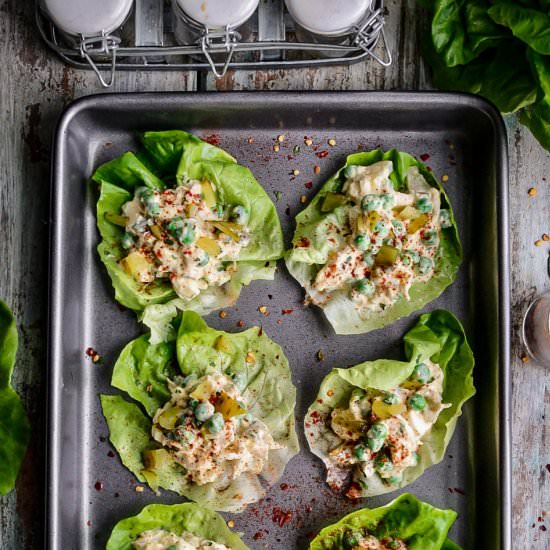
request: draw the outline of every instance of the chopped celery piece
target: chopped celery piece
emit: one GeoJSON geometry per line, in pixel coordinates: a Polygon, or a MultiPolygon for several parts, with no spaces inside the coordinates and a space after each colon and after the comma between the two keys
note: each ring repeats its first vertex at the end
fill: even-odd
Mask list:
{"type": "Polygon", "coordinates": [[[325,196],[321,208],[321,212],[331,212],[336,208],[345,204],[348,200],[345,194],[329,192],[325,196]]]}
{"type": "Polygon", "coordinates": [[[150,230],[153,235],[158,239],[162,239],[163,235],[163,233],[162,229],[159,225],[155,224],[154,224],[150,226],[150,230]]]}
{"type": "Polygon", "coordinates": [[[221,249],[220,247],[214,239],[207,237],[200,237],[197,241],[197,246],[204,250],[208,254],[213,257],[217,256],[220,253],[221,249]]]}
{"type": "Polygon", "coordinates": [[[386,245],[382,245],[377,254],[375,260],[376,265],[385,266],[389,266],[393,265],[396,261],[399,255],[399,251],[396,247],[386,245]]]}
{"type": "Polygon", "coordinates": [[[211,182],[205,178],[201,184],[203,198],[207,206],[212,209],[214,208],[217,202],[216,195],[211,182]]]}
{"type": "Polygon", "coordinates": [[[234,222],[224,221],[211,221],[212,225],[217,229],[223,233],[227,235],[237,243],[240,239],[238,232],[242,230],[243,226],[234,222]]]}
{"type": "Polygon", "coordinates": [[[226,393],[222,391],[218,398],[216,402],[215,407],[216,412],[221,413],[226,421],[233,417],[246,413],[246,409],[239,402],[232,398],[226,393]]]}
{"type": "Polygon", "coordinates": [[[373,403],[372,409],[372,413],[378,418],[382,420],[396,415],[403,414],[408,409],[404,403],[387,404],[382,400],[375,399],[373,403]]]}
{"type": "Polygon", "coordinates": [[[114,214],[110,212],[105,212],[104,216],[107,221],[111,223],[120,227],[125,227],[128,221],[128,217],[126,216],[114,214]]]}
{"type": "Polygon", "coordinates": [[[183,412],[183,409],[179,407],[173,407],[168,409],[161,414],[158,419],[158,423],[165,429],[170,430],[174,429],[178,420],[180,416],[183,412]]]}

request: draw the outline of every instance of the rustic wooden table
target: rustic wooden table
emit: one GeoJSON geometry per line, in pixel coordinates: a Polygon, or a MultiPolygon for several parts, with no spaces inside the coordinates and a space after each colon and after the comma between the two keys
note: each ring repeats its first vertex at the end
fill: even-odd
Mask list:
{"type": "MultiPolygon", "coordinates": [[[[34,426],[33,439],[15,491],[0,500],[0,548],[4,550],[43,548],[45,433],[44,429],[47,319],[47,287],[49,155],[53,128],[62,109],[74,98],[102,91],[93,73],[72,70],[56,59],[40,41],[34,27],[32,1],[0,0],[0,191],[0,294],[15,311],[20,331],[20,348],[15,383],[25,402],[34,426]]],[[[524,355],[518,335],[522,312],[534,294],[550,288],[547,265],[550,246],[535,247],[534,242],[545,232],[550,233],[550,163],[550,154],[541,148],[526,129],[519,125],[515,117],[507,117],[510,161],[513,345],[511,352],[513,373],[513,513],[514,547],[533,550],[550,548],[550,534],[545,532],[545,509],[550,509],[550,439],[545,418],[550,411],[550,372],[520,359],[524,355]],[[527,194],[532,186],[539,191],[534,198],[527,194]]],[[[320,90],[430,89],[429,75],[422,62],[419,47],[423,18],[415,0],[388,0],[388,38],[396,59],[393,66],[385,70],[373,63],[363,63],[349,67],[258,72],[231,72],[222,80],[194,73],[156,72],[120,73],[113,91],[267,90],[290,89],[320,90]]]]}

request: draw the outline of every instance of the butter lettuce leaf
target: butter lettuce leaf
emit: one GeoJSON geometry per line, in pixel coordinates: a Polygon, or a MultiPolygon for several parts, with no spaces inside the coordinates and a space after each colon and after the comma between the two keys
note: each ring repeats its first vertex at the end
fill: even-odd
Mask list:
{"type": "Polygon", "coordinates": [[[232,305],[237,301],[243,286],[257,279],[273,279],[275,271],[275,261],[283,256],[284,250],[283,238],[279,219],[274,204],[248,168],[237,164],[234,158],[224,151],[203,141],[189,133],[181,131],[147,132],[142,136],[143,150],[136,154],[128,152],[98,168],[91,178],[100,185],[100,194],[97,204],[97,225],[102,239],[98,247],[98,253],[111,279],[117,301],[130,309],[141,312],[150,304],[163,304],[174,300],[173,305],[203,314],[232,305]],[[237,263],[238,269],[229,282],[222,286],[209,288],[191,300],[178,299],[169,281],[158,280],[145,286],[135,281],[118,263],[125,255],[119,243],[123,230],[106,219],[106,214],[120,214],[122,205],[132,199],[136,188],[144,185],[153,189],[160,189],[187,179],[200,179],[207,178],[216,184],[219,196],[226,205],[243,205],[249,213],[247,227],[250,233],[250,243],[241,250],[237,263]]]}
{"type": "Polygon", "coordinates": [[[342,228],[347,221],[347,205],[339,206],[329,213],[322,212],[321,207],[327,193],[340,191],[344,170],[349,166],[359,165],[366,166],[382,160],[392,160],[394,170],[390,177],[396,190],[407,191],[406,177],[409,167],[416,166],[429,185],[438,189],[441,193],[441,205],[451,213],[451,227],[442,229],[439,252],[435,259],[435,273],[428,281],[414,283],[410,290],[410,301],[400,296],[395,303],[384,310],[371,313],[358,311],[347,290],[339,290],[331,293],[331,298],[322,308],[328,320],[337,334],[353,334],[364,333],[387,325],[421,308],[436,298],[455,280],[462,258],[462,251],[457,229],[449,200],[443,188],[424,164],[408,154],[393,149],[386,152],[379,150],[348,155],[346,165],[324,184],[309,206],[296,216],[296,231],[293,238],[293,247],[285,256],[286,265],[292,276],[309,292],[318,270],[327,262],[330,253],[337,245],[327,236],[327,226],[332,224],[342,228]]]}
{"type": "Polygon", "coordinates": [[[0,299],[0,494],[5,495],[13,489],[27,449],[31,431],[30,425],[23,405],[19,396],[11,385],[11,380],[16,361],[16,356],[18,348],[18,335],[14,317],[7,305],[0,299]]]}
{"type": "Polygon", "coordinates": [[[292,383],[288,362],[281,348],[257,327],[235,334],[227,333],[208,327],[198,314],[188,311],[182,314],[176,342],[151,344],[146,334],[129,343],[122,352],[114,367],[111,385],[125,392],[138,403],[130,403],[120,396],[102,396],[102,407],[110,432],[111,441],[119,453],[123,463],[142,482],[151,482],[143,474],[144,467],[142,452],[158,446],[151,436],[151,420],[156,410],[164,405],[170,396],[166,381],[177,374],[201,376],[215,372],[237,375],[245,382],[242,394],[248,412],[266,424],[272,437],[283,448],[270,451],[268,462],[259,476],[248,473],[230,482],[225,480],[200,486],[188,481],[183,468],[172,461],[154,468],[155,482],[150,485],[155,490],[159,487],[176,492],[209,508],[225,511],[240,511],[266,494],[265,484],[271,485],[280,478],[288,462],[300,450],[295,430],[294,411],[296,400],[296,390],[292,383]]]}
{"type": "Polygon", "coordinates": [[[175,505],[152,504],[145,507],[135,516],[121,520],[116,524],[106,545],[106,550],[132,550],[134,540],[145,531],[156,529],[162,529],[180,536],[185,532],[191,533],[203,539],[207,539],[226,546],[234,550],[248,550],[247,546],[243,543],[240,537],[228,528],[223,518],[217,513],[192,503],[174,504],[175,505]]]}
{"type": "Polygon", "coordinates": [[[380,495],[405,487],[422,475],[426,468],[441,461],[452,436],[458,419],[462,413],[462,406],[475,392],[473,381],[474,358],[460,322],[449,311],[438,310],[420,317],[417,323],[404,337],[405,361],[380,359],[361,363],[347,369],[335,368],[327,375],[321,384],[317,399],[309,408],[305,421],[305,432],[310,448],[327,466],[327,481],[332,485],[341,485],[335,482],[346,478],[347,471],[336,468],[328,458],[328,453],[342,442],[331,429],[327,422],[331,413],[336,407],[347,407],[352,391],[356,388],[387,391],[397,387],[408,379],[417,363],[430,359],[441,367],[444,375],[443,386],[443,402],[451,406],[443,410],[429,433],[422,438],[418,464],[405,469],[403,479],[398,483],[389,485],[376,473],[368,479],[356,471],[353,479],[360,487],[360,496],[365,497],[380,495]]]}
{"type": "Polygon", "coordinates": [[[313,540],[310,545],[309,550],[334,550],[344,548],[343,537],[345,532],[366,528],[370,533],[380,539],[392,537],[402,539],[407,545],[408,550],[432,550],[451,549],[460,550],[459,546],[447,539],[447,534],[458,514],[452,510],[442,510],[419,500],[412,494],[405,493],[386,505],[372,509],[364,508],[356,511],[346,516],[336,523],[324,528],[313,540]]]}

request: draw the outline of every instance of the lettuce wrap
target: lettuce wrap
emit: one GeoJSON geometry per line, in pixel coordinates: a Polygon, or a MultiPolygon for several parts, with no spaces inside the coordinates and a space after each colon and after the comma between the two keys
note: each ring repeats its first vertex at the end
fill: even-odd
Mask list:
{"type": "Polygon", "coordinates": [[[146,334],[129,343],[122,352],[114,367],[111,385],[125,392],[139,404],[129,402],[119,395],[101,395],[103,412],[110,430],[110,440],[119,453],[123,463],[142,482],[147,482],[155,492],[159,487],[174,491],[204,506],[221,511],[240,511],[266,494],[265,485],[271,485],[281,476],[287,463],[298,451],[298,443],[294,425],[294,409],[296,401],[296,390],[292,383],[288,362],[281,348],[264,334],[261,328],[255,327],[239,333],[231,334],[209,328],[197,313],[187,311],[182,314],[176,341],[151,344],[146,334]],[[242,402],[236,414],[247,413],[265,425],[278,448],[271,448],[262,470],[258,475],[249,471],[232,480],[224,478],[204,484],[194,483],[181,463],[163,457],[151,466],[146,464],[150,451],[164,447],[153,436],[153,425],[160,409],[169,402],[174,382],[179,377],[186,377],[181,385],[190,383],[185,380],[219,376],[238,380],[242,391],[242,402]]]}
{"type": "MultiPolygon", "coordinates": [[[[184,131],[164,131],[160,132],[146,132],[140,137],[144,148],[136,154],[128,152],[100,166],[91,177],[100,185],[100,195],[97,204],[97,224],[102,239],[98,247],[99,256],[106,267],[114,288],[116,301],[128,308],[141,313],[148,305],[172,303],[167,312],[174,309],[191,310],[203,315],[216,309],[233,305],[237,300],[243,286],[257,279],[273,280],[276,260],[282,257],[284,248],[280,222],[273,203],[248,168],[238,164],[234,158],[221,149],[211,145],[184,131]],[[147,282],[136,276],[137,268],[125,260],[128,248],[128,217],[122,216],[122,206],[142,196],[165,193],[192,182],[204,185],[200,200],[208,200],[212,210],[219,213],[218,219],[227,219],[237,209],[246,215],[246,245],[236,251],[237,257],[231,256],[231,262],[218,260],[219,248],[210,240],[204,245],[205,262],[219,261],[221,267],[216,271],[230,270],[230,279],[219,285],[209,285],[198,293],[185,298],[176,293],[170,277],[160,278],[157,274],[147,282]]],[[[140,231],[150,231],[172,245],[174,240],[165,227],[154,225],[150,225],[140,231]]],[[[233,237],[236,223],[226,221],[211,231],[225,237],[224,231],[233,237]]],[[[178,223],[194,223],[194,215],[186,211],[176,218],[178,223]]]]}
{"type": "Polygon", "coordinates": [[[352,550],[356,538],[369,534],[383,541],[387,541],[385,548],[401,548],[395,540],[403,541],[406,545],[407,550],[460,550],[459,546],[447,539],[447,533],[457,517],[456,511],[450,510],[441,510],[417,499],[414,495],[405,493],[388,504],[384,506],[372,509],[364,508],[351,513],[336,523],[323,529],[310,544],[309,550],[352,550]]]}
{"type": "Polygon", "coordinates": [[[0,300],[0,494],[5,495],[13,489],[22,463],[25,455],[30,437],[30,425],[23,405],[20,398],[11,385],[11,378],[15,365],[18,346],[18,335],[14,317],[7,305],[0,300]]]}
{"type": "MultiPolygon", "coordinates": [[[[473,381],[474,358],[460,322],[448,311],[437,310],[420,317],[417,323],[404,337],[406,361],[380,359],[373,361],[368,361],[346,369],[337,368],[332,370],[322,382],[317,398],[310,407],[305,419],[305,431],[311,451],[324,462],[327,468],[327,481],[334,490],[346,490],[347,497],[356,498],[380,495],[405,487],[419,477],[428,467],[441,461],[452,436],[463,405],[475,392],[473,381]],[[406,457],[409,461],[396,479],[392,478],[391,463],[388,470],[383,469],[388,450],[393,461],[393,449],[400,450],[399,441],[386,440],[390,448],[372,444],[369,438],[374,437],[370,429],[381,419],[375,415],[384,408],[375,409],[374,400],[383,400],[383,407],[400,406],[384,404],[397,402],[387,398],[394,396],[397,388],[411,388],[419,367],[431,362],[439,366],[442,406],[432,418],[431,427],[423,433],[414,449],[406,457]],[[353,396],[365,392],[379,396],[371,400],[372,408],[368,408],[362,416],[357,429],[362,436],[352,443],[358,445],[352,449],[353,456],[358,457],[357,451],[363,443],[370,449],[365,457],[361,456],[359,461],[349,460],[343,464],[335,460],[334,450],[343,444],[346,435],[337,435],[334,430],[334,411],[350,404],[353,396]],[[364,468],[365,460],[374,461],[375,469],[369,471],[364,468]]],[[[391,418],[386,425],[398,418],[403,427],[404,410],[390,411],[386,416],[391,418]]],[[[411,415],[405,419],[415,425],[411,415]]],[[[400,433],[409,433],[402,429],[400,433]]],[[[413,391],[400,389],[404,392],[413,391]]]]}
{"type": "Polygon", "coordinates": [[[223,518],[216,513],[192,503],[185,503],[173,505],[153,504],[144,507],[138,515],[124,519],[118,522],[114,528],[106,546],[106,550],[133,550],[133,541],[143,532],[156,529],[162,529],[180,535],[185,532],[228,546],[232,550],[248,550],[247,546],[242,542],[240,537],[228,528],[223,518]]]}
{"type": "MultiPolygon", "coordinates": [[[[387,325],[421,308],[439,296],[444,289],[454,281],[462,259],[462,252],[456,224],[447,195],[437,180],[424,164],[409,154],[392,149],[386,152],[377,150],[348,155],[346,165],[324,184],[310,204],[296,218],[297,227],[292,241],[293,247],[286,255],[286,264],[291,274],[305,289],[307,298],[322,308],[329,322],[337,334],[353,334],[364,333],[387,325]],[[386,235],[391,238],[377,244],[376,224],[367,217],[361,233],[343,250],[351,252],[347,260],[358,261],[357,265],[352,265],[348,281],[356,281],[341,288],[320,292],[317,287],[319,275],[360,228],[359,223],[371,208],[366,199],[402,195],[400,193],[425,194],[437,190],[438,211],[441,215],[433,232],[438,249],[432,248],[432,258],[419,258],[417,253],[400,248],[403,243],[413,238],[415,232],[424,239],[422,224],[418,224],[416,231],[408,230],[420,220],[431,223],[422,213],[414,208],[386,208],[387,215],[397,217],[392,223],[399,225],[402,232],[399,237],[394,224],[386,235]],[[395,268],[404,269],[408,264],[410,275],[410,286],[376,308],[357,305],[358,301],[353,299],[359,294],[374,293],[373,297],[381,295],[380,286],[372,287],[373,273],[395,268]],[[365,195],[355,207],[349,193],[350,175],[384,161],[391,161],[393,169],[387,178],[379,178],[374,191],[377,195],[365,195]],[[426,261],[431,275],[420,275],[419,261],[426,261]],[[352,279],[364,272],[365,279],[352,279]]],[[[344,272],[345,265],[336,264],[336,271],[344,272]]],[[[436,219],[434,210],[431,221],[436,219]]]]}

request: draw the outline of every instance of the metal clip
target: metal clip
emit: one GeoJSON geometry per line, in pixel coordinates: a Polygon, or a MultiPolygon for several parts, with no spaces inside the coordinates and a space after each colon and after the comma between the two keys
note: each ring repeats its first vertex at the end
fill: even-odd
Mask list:
{"type": "Polygon", "coordinates": [[[382,9],[378,9],[357,31],[353,43],[358,46],[366,52],[374,59],[383,66],[388,68],[392,63],[392,55],[387,42],[384,29],[385,20],[383,16],[382,9]],[[385,60],[374,52],[379,40],[380,35],[382,37],[383,47],[385,54],[385,60]]]}
{"type": "Polygon", "coordinates": [[[212,71],[216,78],[223,78],[227,72],[230,63],[236,46],[242,36],[236,31],[227,26],[224,32],[212,32],[206,26],[199,42],[202,52],[210,66],[212,71]],[[220,46],[228,53],[223,64],[221,72],[218,71],[216,62],[213,59],[209,50],[220,50],[220,46]]]}
{"type": "Polygon", "coordinates": [[[86,37],[81,34],[80,52],[81,56],[87,61],[99,80],[102,86],[106,88],[111,87],[114,82],[116,67],[116,56],[117,50],[121,41],[120,38],[102,32],[102,35],[97,37],[86,37]],[[104,79],[92,57],[93,54],[101,54],[110,55],[111,59],[110,77],[108,82],[104,79]]]}

